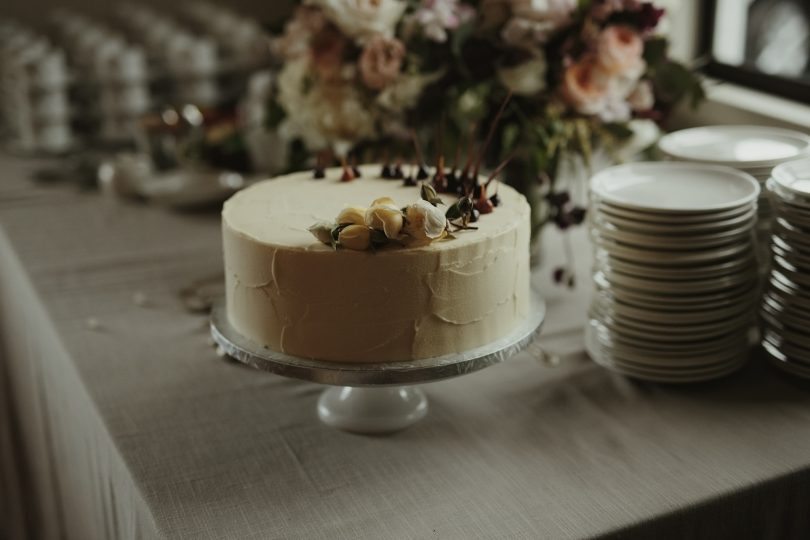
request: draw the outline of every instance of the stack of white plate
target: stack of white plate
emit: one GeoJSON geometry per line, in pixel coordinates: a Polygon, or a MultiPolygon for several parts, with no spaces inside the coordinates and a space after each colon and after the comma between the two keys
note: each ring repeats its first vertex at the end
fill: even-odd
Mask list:
{"type": "Polygon", "coordinates": [[[621,165],[602,171],[591,179],[590,226],[595,255],[594,276],[595,289],[586,330],[586,348],[593,361],[626,375],[662,382],[688,382],[720,377],[737,369],[748,359],[749,337],[756,311],[757,268],[752,237],[756,219],[756,204],[760,189],[753,177],[731,168],[685,163],[658,162],[621,165]]]}
{"type": "MultiPolygon", "coordinates": [[[[659,141],[659,149],[667,158],[678,161],[684,161],[732,167],[745,172],[756,178],[763,188],[774,167],[783,163],[803,158],[810,157],[810,137],[802,133],[785,129],[756,126],[708,126],[683,130],[666,135],[659,141]]],[[[773,210],[764,188],[759,199],[757,234],[761,275],[766,274],[768,267],[768,248],[773,217],[773,210]]]]}
{"type": "Polygon", "coordinates": [[[766,184],[776,213],[771,247],[772,253],[772,265],[763,297],[761,312],[763,325],[762,344],[776,365],[791,373],[810,378],[810,159],[781,165],[774,169],[773,176],[766,184]]]}

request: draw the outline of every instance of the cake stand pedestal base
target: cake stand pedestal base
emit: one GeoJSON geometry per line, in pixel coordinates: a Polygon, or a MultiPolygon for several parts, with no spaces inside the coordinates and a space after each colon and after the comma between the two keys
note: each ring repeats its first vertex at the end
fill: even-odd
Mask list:
{"type": "Polygon", "coordinates": [[[417,422],[428,413],[428,399],[420,388],[403,386],[393,387],[337,387],[327,388],[321,395],[318,401],[317,412],[321,421],[332,427],[351,432],[366,434],[384,434],[399,431],[417,422]]]}
{"type": "Polygon", "coordinates": [[[508,335],[471,350],[433,358],[383,363],[353,363],[329,361],[296,357],[255,344],[234,329],[228,319],[223,298],[213,303],[211,314],[211,336],[223,354],[252,367],[279,375],[313,382],[329,386],[318,399],[317,414],[321,421],[334,428],[362,434],[381,434],[399,431],[417,422],[428,413],[428,401],[424,393],[416,385],[466,375],[508,359],[531,345],[541,328],[545,315],[545,305],[534,292],[531,296],[528,317],[508,335]]]}

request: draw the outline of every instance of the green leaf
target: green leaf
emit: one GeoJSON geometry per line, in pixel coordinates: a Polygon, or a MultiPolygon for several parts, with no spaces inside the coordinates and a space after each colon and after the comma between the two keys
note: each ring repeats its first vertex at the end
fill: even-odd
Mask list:
{"type": "Polygon", "coordinates": [[[453,221],[462,217],[462,213],[460,207],[460,200],[449,207],[445,214],[445,216],[448,220],[453,221]]]}
{"type": "Polygon", "coordinates": [[[286,117],[286,113],[282,107],[274,100],[270,100],[267,104],[265,123],[265,127],[272,129],[277,128],[286,117]]]}
{"type": "Polygon", "coordinates": [[[589,122],[585,119],[581,118],[575,120],[576,135],[580,153],[581,154],[586,165],[590,167],[592,159],[591,132],[589,122]]]}
{"type": "Polygon", "coordinates": [[[655,71],[654,82],[656,93],[664,102],[673,104],[678,102],[688,96],[694,87],[696,80],[694,74],[686,67],[676,62],[668,61],[663,64],[655,71]]]}
{"type": "Polygon", "coordinates": [[[502,157],[505,156],[517,145],[520,134],[520,127],[514,123],[510,123],[503,127],[501,138],[501,149],[502,157]]]}
{"type": "Polygon", "coordinates": [[[668,39],[661,37],[653,38],[646,42],[644,50],[644,59],[649,66],[656,66],[665,61],[669,45],[668,39]]]}
{"type": "Polygon", "coordinates": [[[475,21],[470,21],[460,26],[452,33],[451,42],[451,52],[455,57],[460,58],[462,54],[463,46],[473,33],[475,29],[475,21]]]}
{"type": "Polygon", "coordinates": [[[634,132],[628,127],[624,124],[616,123],[607,123],[602,126],[602,130],[606,132],[610,136],[618,140],[624,140],[628,139],[634,135],[634,132]]]}

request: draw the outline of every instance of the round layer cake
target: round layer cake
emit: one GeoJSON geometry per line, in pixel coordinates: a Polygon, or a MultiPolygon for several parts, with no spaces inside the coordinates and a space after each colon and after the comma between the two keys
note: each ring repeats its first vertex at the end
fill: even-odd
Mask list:
{"type": "MultiPolygon", "coordinates": [[[[523,196],[503,184],[497,188],[500,203],[492,213],[482,215],[473,229],[455,232],[450,237],[419,247],[387,246],[372,252],[333,248],[318,241],[308,230],[314,223],[333,220],[347,206],[369,205],[375,198],[390,197],[402,208],[420,199],[420,188],[379,178],[380,167],[362,166],[362,177],[350,182],[340,182],[340,170],[328,169],[326,179],[314,180],[311,172],[296,173],[257,183],[233,196],[223,205],[222,220],[228,318],[234,329],[258,345],[295,356],[335,362],[393,362],[429,358],[467,351],[507,335],[528,316],[529,305],[529,263],[530,207],[523,196]]],[[[440,195],[449,205],[456,201],[452,195],[440,195]]]]}

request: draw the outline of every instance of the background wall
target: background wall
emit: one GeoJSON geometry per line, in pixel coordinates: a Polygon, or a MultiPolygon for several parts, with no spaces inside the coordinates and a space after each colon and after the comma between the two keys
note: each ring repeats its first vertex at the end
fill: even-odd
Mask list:
{"type": "MultiPolygon", "coordinates": [[[[107,15],[114,7],[122,2],[118,0],[0,0],[0,17],[13,17],[35,26],[42,23],[50,10],[59,7],[74,9],[82,13],[103,16],[107,15]]],[[[215,3],[225,5],[241,13],[252,16],[263,22],[275,22],[285,17],[293,4],[293,0],[213,0],[215,3]]],[[[159,7],[163,10],[171,10],[177,5],[181,4],[183,0],[168,2],[164,0],[133,0],[136,2],[159,7]]]]}
{"type": "MultiPolygon", "coordinates": [[[[120,3],[118,0],[0,0],[0,17],[14,17],[33,25],[41,23],[49,11],[57,7],[72,8],[84,13],[104,16],[120,3]]],[[[673,41],[673,53],[680,59],[692,58],[695,52],[697,21],[697,13],[700,4],[699,0],[659,0],[660,4],[668,8],[670,12],[670,28],[673,41]]],[[[250,15],[263,22],[273,23],[283,19],[290,11],[294,0],[214,0],[214,2],[226,5],[246,15],[250,15]]],[[[134,0],[147,4],[158,6],[162,9],[170,9],[184,0],[169,2],[162,0],[134,0]]]]}

